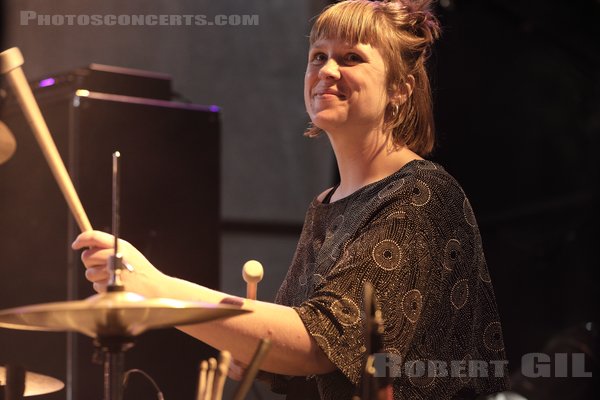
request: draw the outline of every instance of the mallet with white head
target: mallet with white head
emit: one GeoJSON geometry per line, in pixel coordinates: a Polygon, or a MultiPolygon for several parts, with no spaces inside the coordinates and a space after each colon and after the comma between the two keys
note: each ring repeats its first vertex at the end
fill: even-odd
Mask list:
{"type": "Polygon", "coordinates": [[[257,296],[257,289],[258,283],[262,280],[264,273],[263,267],[261,263],[255,260],[250,260],[245,263],[243,267],[242,275],[244,280],[247,284],[247,298],[252,300],[256,300],[257,296]]]}

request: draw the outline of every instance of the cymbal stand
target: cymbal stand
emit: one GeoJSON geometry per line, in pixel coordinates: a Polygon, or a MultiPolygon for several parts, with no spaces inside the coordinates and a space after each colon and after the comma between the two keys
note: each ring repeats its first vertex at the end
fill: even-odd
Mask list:
{"type": "Polygon", "coordinates": [[[107,288],[107,292],[124,291],[124,286],[121,278],[121,274],[123,269],[123,260],[122,256],[119,252],[118,242],[120,230],[120,152],[117,151],[113,153],[112,161],[112,228],[114,239],[114,255],[110,256],[109,267],[109,274],[110,272],[109,282],[107,288]]]}
{"type": "MultiPolygon", "coordinates": [[[[124,369],[125,359],[124,352],[134,346],[133,337],[129,337],[124,335],[117,335],[105,336],[99,335],[95,341],[95,345],[104,355],[103,361],[104,371],[103,376],[104,400],[122,400],[123,396],[123,389],[124,369]]],[[[118,151],[113,153],[112,162],[112,227],[114,238],[114,254],[109,261],[109,283],[107,287],[107,292],[113,292],[124,291],[124,286],[121,278],[121,274],[123,269],[123,261],[122,256],[119,252],[118,243],[120,219],[120,211],[119,207],[120,203],[119,195],[120,189],[120,154],[118,151]]],[[[118,320],[118,316],[114,315],[115,319],[114,324],[119,324],[118,320]]],[[[112,321],[106,321],[110,324],[112,321]]]]}
{"type": "Polygon", "coordinates": [[[133,337],[117,336],[105,336],[96,338],[94,343],[98,350],[102,352],[104,356],[103,365],[103,382],[104,400],[123,400],[123,387],[125,356],[125,351],[134,346],[133,337]]]}

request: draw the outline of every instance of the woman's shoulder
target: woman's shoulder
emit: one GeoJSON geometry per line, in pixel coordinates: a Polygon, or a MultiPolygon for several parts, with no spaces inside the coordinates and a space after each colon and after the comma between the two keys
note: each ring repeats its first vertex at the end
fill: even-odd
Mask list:
{"type": "Polygon", "coordinates": [[[426,160],[414,160],[380,184],[376,186],[368,199],[372,206],[373,211],[378,214],[396,210],[400,207],[407,207],[421,213],[446,215],[450,208],[463,207],[463,203],[466,197],[462,188],[455,178],[450,174],[439,164],[426,160]]]}
{"type": "Polygon", "coordinates": [[[446,192],[463,193],[462,189],[460,185],[453,176],[448,173],[440,164],[428,160],[420,159],[411,161],[395,173],[378,183],[376,187],[378,190],[378,197],[394,194],[401,197],[404,196],[412,197],[418,193],[423,186],[431,190],[446,192]]]}
{"type": "Polygon", "coordinates": [[[440,189],[446,191],[457,191],[464,194],[462,188],[456,179],[441,165],[435,162],[427,160],[417,160],[412,163],[413,168],[410,175],[413,179],[413,181],[419,181],[429,186],[433,189],[440,189]]]}

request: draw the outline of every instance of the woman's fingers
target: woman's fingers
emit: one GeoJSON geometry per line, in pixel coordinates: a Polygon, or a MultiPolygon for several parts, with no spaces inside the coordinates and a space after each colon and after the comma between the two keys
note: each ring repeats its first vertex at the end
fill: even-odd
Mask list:
{"type": "Polygon", "coordinates": [[[109,278],[109,274],[108,269],[104,266],[97,266],[93,267],[87,268],[85,272],[85,276],[87,280],[93,283],[93,289],[97,292],[101,293],[106,291],[106,286],[107,288],[109,278]]]}
{"type": "MultiPolygon", "coordinates": [[[[81,260],[86,268],[85,275],[86,279],[93,283],[94,290],[98,292],[105,292],[110,275],[108,269],[109,257],[114,254],[114,250],[112,246],[108,248],[98,247],[92,247],[83,251],[81,255],[81,260]]],[[[91,237],[81,235],[75,242],[73,248],[79,248],[79,243],[84,247],[89,244],[102,245],[109,242],[103,239],[107,236],[113,237],[110,235],[105,235],[101,232],[85,232],[86,234],[91,233],[91,237]]]]}
{"type": "Polygon", "coordinates": [[[97,266],[93,267],[87,268],[85,272],[85,276],[87,280],[94,283],[97,282],[107,281],[109,279],[110,275],[106,266],[97,266]]]}
{"type": "Polygon", "coordinates": [[[87,231],[80,234],[75,240],[72,244],[72,248],[76,250],[88,247],[111,248],[114,246],[114,236],[110,234],[104,232],[98,231],[87,231]]]}
{"type": "Polygon", "coordinates": [[[101,293],[102,293],[106,292],[107,284],[107,282],[94,282],[93,284],[93,288],[96,292],[101,293]]]}
{"type": "Polygon", "coordinates": [[[232,360],[229,367],[228,373],[228,377],[237,381],[239,381],[243,378],[247,365],[235,360],[232,360]]]}
{"type": "Polygon", "coordinates": [[[88,268],[95,266],[102,265],[107,265],[110,256],[114,254],[114,250],[112,248],[108,249],[96,248],[92,248],[83,251],[81,257],[82,263],[88,268]]]}

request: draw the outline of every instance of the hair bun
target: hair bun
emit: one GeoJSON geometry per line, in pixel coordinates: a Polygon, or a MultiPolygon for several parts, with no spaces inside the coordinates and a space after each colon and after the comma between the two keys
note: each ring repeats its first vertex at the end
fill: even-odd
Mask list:
{"type": "Polygon", "coordinates": [[[423,43],[424,47],[428,47],[433,44],[435,40],[439,38],[441,31],[440,25],[438,20],[433,13],[431,9],[431,0],[392,0],[388,2],[397,3],[406,10],[406,23],[409,29],[417,36],[423,39],[423,43]]]}

